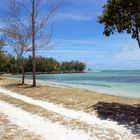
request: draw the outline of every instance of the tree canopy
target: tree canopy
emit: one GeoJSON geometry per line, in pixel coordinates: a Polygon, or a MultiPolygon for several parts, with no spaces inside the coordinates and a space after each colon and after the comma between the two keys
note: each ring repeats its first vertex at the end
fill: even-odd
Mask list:
{"type": "Polygon", "coordinates": [[[129,34],[131,34],[132,38],[136,40],[138,43],[139,49],[140,47],[140,0],[108,0],[106,4],[103,6],[104,10],[101,16],[99,16],[99,20],[98,18],[99,23],[104,24],[104,35],[109,36],[115,32],[116,31],[120,33],[122,33],[126,31],[129,34]]]}
{"type": "MultiPolygon", "coordinates": [[[[77,61],[71,61],[59,62],[53,58],[47,58],[39,56],[39,57],[36,58],[36,62],[37,70],[38,73],[61,73],[78,72],[83,72],[85,70],[86,66],[83,62],[77,61]]],[[[9,54],[2,52],[0,56],[3,59],[0,59],[0,73],[7,73],[18,74],[22,74],[22,71],[20,61],[21,61],[20,58],[15,59],[15,57],[9,54]]],[[[32,72],[32,57],[30,56],[27,58],[22,58],[23,64],[24,62],[25,69],[24,69],[26,74],[32,72]]]]}

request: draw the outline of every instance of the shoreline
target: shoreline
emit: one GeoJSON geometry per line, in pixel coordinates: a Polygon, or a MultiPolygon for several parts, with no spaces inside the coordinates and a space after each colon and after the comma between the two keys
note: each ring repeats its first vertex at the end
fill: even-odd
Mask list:
{"type": "MultiPolygon", "coordinates": [[[[136,101],[139,105],[140,103],[140,98],[134,98],[122,96],[113,95],[105,93],[101,91],[92,90],[78,87],[74,87],[69,85],[62,85],[64,84],[60,85],[62,84],[48,83],[46,82],[41,80],[37,80],[38,84],[37,87],[40,86],[38,87],[42,86],[40,87],[46,87],[46,88],[48,87],[53,88],[60,89],[64,90],[65,93],[67,90],[78,91],[82,93],[83,93],[88,96],[86,93],[91,94],[91,96],[94,95],[92,96],[96,96],[96,95],[101,97],[105,97],[106,99],[111,98],[117,99],[115,98],[122,100],[120,101],[125,100],[136,101]]],[[[17,78],[16,80],[16,78],[0,77],[0,78],[8,80],[12,83],[13,82],[19,83],[21,81],[17,78]]],[[[25,85],[31,86],[32,82],[32,80],[25,80],[25,85]]]]}
{"type": "MultiPolygon", "coordinates": [[[[90,134],[94,137],[95,136],[100,139],[103,136],[112,138],[116,139],[117,138],[121,138],[128,139],[128,135],[130,139],[139,139],[139,121],[140,99],[133,99],[100,94],[98,93],[80,89],[76,89],[69,87],[57,87],[53,85],[49,86],[49,85],[40,84],[36,87],[32,87],[30,83],[23,85],[21,85],[19,80],[10,79],[6,78],[0,78],[0,98],[1,102],[0,102],[3,106],[3,110],[4,114],[10,116],[12,120],[14,114],[8,112],[7,109],[14,109],[13,107],[15,106],[15,112],[19,111],[16,109],[22,109],[23,113],[23,114],[28,113],[32,113],[35,115],[37,115],[49,120],[54,124],[58,123],[63,126],[67,126],[67,128],[74,130],[79,130],[75,132],[78,134],[79,131],[83,131],[86,134],[90,134]],[[10,106],[10,104],[14,106],[10,106]],[[105,132],[102,131],[105,130],[105,132]]],[[[22,116],[16,116],[19,121],[22,122],[23,118],[22,116]]],[[[42,125],[43,127],[44,121],[40,124],[37,123],[37,127],[42,125]]],[[[39,131],[33,130],[37,133],[39,131]]],[[[33,125],[31,122],[30,120],[30,124],[33,125]]],[[[24,127],[27,123],[25,122],[24,127]]],[[[36,121],[38,117],[34,120],[36,121]]],[[[39,134],[43,135],[42,133],[39,134]]]]}
{"type": "MultiPolygon", "coordinates": [[[[105,91],[107,92],[96,89],[87,88],[79,86],[71,85],[73,84],[70,85],[66,84],[68,85],[64,84],[56,83],[51,82],[53,83],[48,82],[48,83],[42,80],[37,80],[37,82],[39,85],[46,86],[44,85],[48,86],[55,87],[53,86],[60,88],[66,88],[67,89],[68,88],[73,89],[77,90],[75,89],[86,91],[84,92],[88,91],[86,92],[92,92],[98,94],[109,96],[119,97],[122,98],[135,99],[139,99],[140,101],[140,98],[135,97],[131,97],[123,96],[124,95],[121,96],[117,95],[113,95],[112,91],[105,91]]],[[[26,80],[27,82],[27,84],[31,84],[33,82],[30,80],[26,80]]],[[[120,94],[123,94],[123,92],[120,92],[120,94]]],[[[116,94],[119,92],[114,93],[116,94]]]]}
{"type": "MultiPolygon", "coordinates": [[[[47,74],[51,75],[52,74],[77,74],[80,73],[78,74],[83,73],[89,73],[86,71],[69,71],[61,72],[63,71],[59,71],[57,72],[36,72],[37,75],[47,74]]],[[[3,75],[1,76],[6,75],[22,75],[22,73],[14,73],[16,74],[8,73],[2,73],[0,76],[3,75]]],[[[26,72],[25,75],[32,75],[32,72],[26,72]]]]}
{"type": "MultiPolygon", "coordinates": [[[[107,96],[111,96],[118,97],[126,99],[126,98],[128,99],[132,99],[136,100],[134,99],[138,100],[136,99],[140,100],[140,97],[131,97],[125,96],[124,97],[123,92],[117,92],[109,91],[105,91],[93,88],[83,87],[79,85],[75,85],[62,83],[63,84],[56,82],[50,82],[41,80],[37,80],[37,84],[43,86],[48,86],[60,88],[66,88],[66,89],[68,88],[78,90],[76,89],[81,90],[82,90],[86,92],[90,92],[96,94],[94,93],[103,95],[107,96]],[[121,95],[115,95],[117,94],[123,94],[121,95]]],[[[30,85],[32,84],[32,80],[28,79],[26,79],[25,82],[26,84],[30,84],[30,85]]],[[[11,79],[19,81],[21,80],[19,78],[15,78],[3,77],[4,78],[11,79]]]]}

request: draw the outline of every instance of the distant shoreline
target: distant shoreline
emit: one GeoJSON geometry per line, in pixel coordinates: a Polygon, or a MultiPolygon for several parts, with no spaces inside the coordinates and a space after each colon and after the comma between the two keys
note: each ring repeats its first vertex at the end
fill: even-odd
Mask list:
{"type": "MultiPolygon", "coordinates": [[[[67,71],[69,72],[36,72],[37,75],[44,74],[67,74],[80,73],[89,73],[85,71],[75,71],[77,72],[71,71],[67,71]]],[[[14,73],[16,74],[8,73],[0,73],[0,76],[5,75],[22,75],[22,73],[14,73]]],[[[32,72],[26,72],[25,75],[32,75],[32,72]]]]}
{"type": "MultiPolygon", "coordinates": [[[[110,71],[116,72],[120,72],[118,71],[124,72],[129,71],[127,72],[132,71],[133,72],[134,71],[139,72],[140,70],[95,70],[91,71],[67,71],[63,72],[61,71],[47,72],[37,72],[35,73],[39,75],[40,74],[66,74],[81,73],[90,73],[105,72],[112,72],[110,71]]],[[[14,74],[10,73],[0,72],[0,76],[3,75],[22,75],[22,73],[16,73],[14,74]]],[[[25,75],[32,75],[32,72],[26,72],[25,75]]]]}

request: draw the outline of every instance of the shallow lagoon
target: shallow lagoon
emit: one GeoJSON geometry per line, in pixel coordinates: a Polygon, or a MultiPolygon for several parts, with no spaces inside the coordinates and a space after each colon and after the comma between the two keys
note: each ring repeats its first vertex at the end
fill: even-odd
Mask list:
{"type": "MultiPolygon", "coordinates": [[[[100,71],[102,72],[83,73],[62,74],[43,74],[37,75],[37,80],[50,84],[54,84],[58,85],[69,86],[73,87],[86,89],[100,92],[112,95],[128,97],[136,98],[140,98],[140,71],[100,71]]],[[[14,75],[16,76],[12,76],[12,78],[19,78],[22,76],[18,75],[14,75]]],[[[33,77],[29,75],[25,77],[27,78],[25,79],[30,79],[33,77]]]]}

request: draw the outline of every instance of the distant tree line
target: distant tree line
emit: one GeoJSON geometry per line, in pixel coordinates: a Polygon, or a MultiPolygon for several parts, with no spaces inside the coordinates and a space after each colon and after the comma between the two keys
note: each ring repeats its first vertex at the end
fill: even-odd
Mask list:
{"type": "MultiPolygon", "coordinates": [[[[39,56],[39,57],[36,58],[36,69],[38,73],[61,73],[78,72],[83,72],[86,67],[86,66],[83,62],[77,61],[63,62],[59,62],[53,58],[47,58],[39,56]]],[[[8,55],[4,53],[0,52],[0,73],[5,73],[20,74],[22,73],[22,69],[20,64],[20,60],[15,58],[15,57],[9,54],[8,55]]],[[[24,65],[24,69],[25,73],[31,73],[32,71],[32,57],[30,56],[27,58],[22,58],[22,61],[24,65]]]]}

